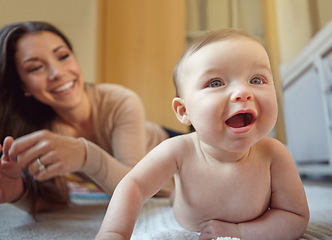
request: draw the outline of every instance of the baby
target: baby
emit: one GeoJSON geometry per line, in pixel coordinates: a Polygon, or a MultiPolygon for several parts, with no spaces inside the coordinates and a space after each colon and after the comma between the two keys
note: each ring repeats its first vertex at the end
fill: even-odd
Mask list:
{"type": "Polygon", "coordinates": [[[309,220],[309,212],[304,189],[292,157],[284,145],[275,139],[266,136],[274,127],[277,117],[277,104],[275,90],[268,56],[264,48],[256,39],[241,31],[232,29],[228,29],[209,33],[196,40],[185,52],[175,67],[174,78],[177,94],[172,103],[173,109],[179,121],[186,125],[193,125],[195,132],[166,140],[147,154],[119,184],[113,196],[96,239],[130,239],[136,220],[145,201],[156,193],[174,174],[175,184],[175,193],[173,207],[175,217],[182,226],[191,231],[200,231],[199,240],[211,239],[227,236],[249,239],[295,239],[301,237],[305,231],[309,220]]]}

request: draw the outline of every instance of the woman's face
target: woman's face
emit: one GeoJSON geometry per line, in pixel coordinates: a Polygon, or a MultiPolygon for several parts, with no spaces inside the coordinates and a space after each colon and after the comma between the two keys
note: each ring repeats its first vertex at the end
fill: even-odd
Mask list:
{"type": "Polygon", "coordinates": [[[41,102],[51,107],[56,111],[70,110],[80,103],[83,95],[84,83],[80,67],[75,57],[64,41],[56,34],[46,31],[42,31],[37,33],[31,33],[23,35],[18,41],[16,45],[15,61],[18,73],[22,81],[22,88],[26,96],[32,96],[41,102]]]}

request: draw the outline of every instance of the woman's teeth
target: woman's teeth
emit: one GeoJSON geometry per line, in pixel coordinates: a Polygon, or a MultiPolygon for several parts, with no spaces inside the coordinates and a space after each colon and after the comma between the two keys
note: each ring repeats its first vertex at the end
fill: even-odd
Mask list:
{"type": "Polygon", "coordinates": [[[72,82],[69,82],[54,90],[53,92],[57,93],[69,90],[74,84],[74,81],[70,81],[72,82]]]}

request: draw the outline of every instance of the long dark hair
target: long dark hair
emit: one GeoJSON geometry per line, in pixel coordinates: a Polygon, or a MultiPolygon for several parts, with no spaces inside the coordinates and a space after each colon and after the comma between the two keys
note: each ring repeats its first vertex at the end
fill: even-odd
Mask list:
{"type": "MultiPolygon", "coordinates": [[[[33,97],[25,97],[22,88],[22,81],[19,76],[16,66],[15,59],[16,46],[19,39],[26,34],[31,33],[37,33],[41,31],[47,31],[55,34],[63,40],[72,52],[72,47],[68,39],[57,28],[46,22],[28,21],[30,22],[18,22],[9,24],[0,29],[0,142],[2,143],[6,136],[12,136],[16,138],[41,129],[47,129],[51,130],[51,124],[56,115],[52,108],[40,102],[33,97]]],[[[29,174],[27,170],[23,170],[26,182],[26,187],[30,195],[30,211],[34,216],[38,208],[37,196],[39,196],[42,202],[46,202],[56,205],[63,205],[67,204],[69,199],[68,190],[64,181],[59,177],[49,181],[39,182],[35,181],[33,177],[29,174]]]]}

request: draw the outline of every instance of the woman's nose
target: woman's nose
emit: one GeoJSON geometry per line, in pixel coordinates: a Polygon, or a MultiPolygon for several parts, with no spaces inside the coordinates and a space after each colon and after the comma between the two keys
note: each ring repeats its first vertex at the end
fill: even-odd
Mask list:
{"type": "Polygon", "coordinates": [[[55,80],[60,77],[61,73],[61,69],[60,66],[59,66],[55,64],[51,65],[49,67],[49,80],[55,80]]]}
{"type": "Polygon", "coordinates": [[[249,101],[253,99],[253,95],[248,86],[245,86],[242,84],[243,85],[239,85],[235,86],[233,93],[231,97],[231,101],[236,102],[242,102],[249,101]]]}

